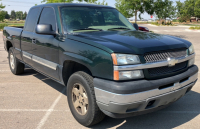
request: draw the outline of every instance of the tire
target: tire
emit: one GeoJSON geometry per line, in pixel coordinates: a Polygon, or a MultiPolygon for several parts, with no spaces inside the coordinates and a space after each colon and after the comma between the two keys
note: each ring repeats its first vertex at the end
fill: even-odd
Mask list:
{"type": "MultiPolygon", "coordinates": [[[[104,119],[105,115],[104,114],[99,108],[97,105],[95,96],[93,82],[93,78],[88,74],[84,72],[80,71],[75,73],[69,78],[69,80],[67,86],[67,96],[70,109],[74,117],[78,122],[84,126],[88,127],[96,124],[100,122],[104,119]],[[81,94],[81,90],[82,89],[84,90],[83,95],[82,97],[86,95],[88,100],[83,102],[82,105],[87,105],[85,109],[86,110],[87,110],[85,115],[83,110],[82,112],[82,108],[74,108],[77,107],[74,100],[76,99],[78,102],[78,100],[73,91],[77,91],[78,87],[81,94]],[[81,85],[83,88],[80,88],[81,85]],[[88,101],[88,105],[87,103],[88,101]],[[77,90],[74,90],[75,89],[77,90]]],[[[80,106],[81,104],[79,100],[79,102],[80,106]]],[[[80,97],[81,95],[78,97],[79,99],[80,97]]]]}
{"type": "Polygon", "coordinates": [[[14,48],[12,47],[9,49],[9,53],[8,56],[10,69],[13,74],[16,75],[22,74],[24,71],[25,65],[23,63],[19,62],[19,60],[15,57],[13,49],[14,51],[14,48]]]}

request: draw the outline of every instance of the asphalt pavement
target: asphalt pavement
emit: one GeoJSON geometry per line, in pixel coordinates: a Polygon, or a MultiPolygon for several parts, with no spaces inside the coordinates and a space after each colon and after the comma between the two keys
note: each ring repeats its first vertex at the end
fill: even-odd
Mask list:
{"type": "MultiPolygon", "coordinates": [[[[0,36],[0,129],[73,129],[86,128],[79,124],[73,117],[69,109],[67,101],[67,96],[65,92],[65,87],[33,70],[27,67],[24,74],[16,76],[12,74],[9,68],[7,57],[8,53],[4,50],[2,36],[0,36]]],[[[114,119],[107,116],[103,122],[90,128],[100,128],[104,129],[107,128],[130,129],[130,128],[143,129],[147,128],[150,129],[168,129],[172,128],[183,129],[200,129],[200,81],[198,81],[192,90],[182,98],[170,106],[162,110],[148,114],[143,115],[124,119],[114,119]]],[[[188,40],[193,43],[196,53],[196,65],[200,66],[200,33],[191,31],[187,31],[188,27],[159,27],[148,25],[141,24],[141,26],[145,26],[156,33],[173,35],[188,40]]]]}

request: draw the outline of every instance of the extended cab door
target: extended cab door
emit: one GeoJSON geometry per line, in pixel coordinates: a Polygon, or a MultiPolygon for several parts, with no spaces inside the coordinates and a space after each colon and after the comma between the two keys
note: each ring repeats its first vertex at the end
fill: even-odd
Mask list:
{"type": "Polygon", "coordinates": [[[39,14],[40,8],[38,7],[34,7],[36,8],[31,8],[29,12],[28,16],[26,20],[26,23],[21,36],[21,43],[22,57],[24,62],[31,66],[32,66],[32,53],[33,55],[32,41],[33,39],[35,26],[37,22],[38,16],[39,18],[39,14]]]}
{"type": "MultiPolygon", "coordinates": [[[[38,34],[34,32],[34,36],[32,45],[33,51],[33,56],[32,58],[34,65],[35,68],[49,76],[57,80],[61,80],[59,78],[58,70],[59,56],[59,50],[58,46],[59,44],[59,40],[56,39],[56,36],[50,35],[48,35],[38,34]]],[[[50,7],[44,7],[40,15],[40,17],[37,23],[38,24],[51,24],[54,31],[57,31],[57,26],[54,8],[50,7]]]]}

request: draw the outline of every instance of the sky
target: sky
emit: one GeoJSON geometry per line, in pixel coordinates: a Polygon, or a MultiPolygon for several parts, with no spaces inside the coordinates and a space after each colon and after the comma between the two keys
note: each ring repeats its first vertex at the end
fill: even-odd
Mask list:
{"type": "MultiPolygon", "coordinates": [[[[43,0],[0,0],[0,2],[4,5],[6,5],[6,8],[3,10],[8,11],[9,15],[11,11],[12,10],[19,11],[28,12],[30,8],[36,4],[44,4],[40,2],[43,0]]],[[[115,7],[115,5],[116,1],[114,0],[106,0],[106,2],[107,2],[109,6],[115,7]]],[[[152,19],[149,17],[151,16],[145,13],[141,15],[142,18],[147,19],[152,19]]],[[[104,0],[99,0],[97,1],[101,2],[104,0]]],[[[174,1],[179,1],[179,0],[172,0],[172,1],[176,2],[174,1]]],[[[180,0],[182,2],[186,1],[184,0],[180,0]]],[[[155,19],[155,17],[152,18],[155,19]]]]}

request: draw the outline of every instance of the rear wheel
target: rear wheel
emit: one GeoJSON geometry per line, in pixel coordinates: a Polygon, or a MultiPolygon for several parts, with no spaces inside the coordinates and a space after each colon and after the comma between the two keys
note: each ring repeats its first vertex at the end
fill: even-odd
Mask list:
{"type": "Polygon", "coordinates": [[[103,120],[105,116],[101,111],[97,105],[94,91],[93,82],[93,78],[88,74],[84,72],[75,72],[70,78],[68,82],[67,89],[67,93],[69,106],[72,113],[75,119],[81,124],[85,126],[91,126],[98,123],[103,120]]]}
{"type": "Polygon", "coordinates": [[[8,54],[9,58],[8,56],[9,60],[9,64],[11,72],[16,75],[22,74],[24,71],[24,69],[25,65],[23,63],[19,62],[19,61],[15,56],[13,51],[13,47],[12,46],[9,50],[9,56],[8,54]]]}

